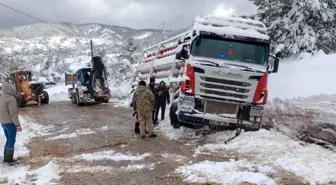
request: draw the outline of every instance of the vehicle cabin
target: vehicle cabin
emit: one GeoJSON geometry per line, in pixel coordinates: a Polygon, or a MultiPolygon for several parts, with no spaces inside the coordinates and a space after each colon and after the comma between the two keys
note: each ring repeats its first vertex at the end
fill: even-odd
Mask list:
{"type": "Polygon", "coordinates": [[[13,83],[18,91],[20,92],[24,91],[22,89],[22,85],[20,85],[23,81],[30,82],[32,81],[32,71],[30,70],[16,70],[9,73],[10,74],[10,78],[13,83]]]}

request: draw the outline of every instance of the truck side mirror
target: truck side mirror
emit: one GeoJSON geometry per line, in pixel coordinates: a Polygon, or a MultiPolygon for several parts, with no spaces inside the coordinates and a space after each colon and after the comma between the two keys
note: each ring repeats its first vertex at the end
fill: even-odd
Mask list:
{"type": "Polygon", "coordinates": [[[181,56],[179,51],[178,53],[176,53],[175,59],[181,60],[181,56]]]}

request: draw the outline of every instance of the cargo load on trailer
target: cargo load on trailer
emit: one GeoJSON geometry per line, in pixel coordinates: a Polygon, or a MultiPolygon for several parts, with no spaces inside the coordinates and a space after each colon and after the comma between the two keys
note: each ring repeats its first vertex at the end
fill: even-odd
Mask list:
{"type": "Polygon", "coordinates": [[[268,74],[277,72],[279,64],[278,54],[274,56],[269,54],[270,39],[267,33],[267,28],[263,23],[249,19],[234,17],[222,17],[210,15],[202,18],[196,17],[190,30],[174,37],[161,42],[144,50],[142,62],[138,65],[134,86],[136,86],[136,81],[143,80],[148,82],[151,77],[155,77],[157,85],[161,80],[169,84],[170,95],[172,104],[170,108],[170,118],[171,124],[174,128],[187,127],[197,129],[206,127],[212,129],[218,128],[227,129],[236,129],[238,125],[247,130],[259,130],[262,124],[263,110],[268,98],[267,82],[268,74]]]}

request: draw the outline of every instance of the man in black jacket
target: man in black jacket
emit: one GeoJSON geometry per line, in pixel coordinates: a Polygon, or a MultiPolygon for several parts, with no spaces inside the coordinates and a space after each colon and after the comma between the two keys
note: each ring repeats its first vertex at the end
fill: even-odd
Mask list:
{"type": "MultiPolygon", "coordinates": [[[[157,94],[155,86],[155,77],[151,77],[150,80],[150,81],[149,85],[148,85],[150,89],[153,93],[155,97],[155,102],[157,102],[157,94]]],[[[157,121],[155,121],[155,108],[156,106],[154,106],[154,112],[153,110],[152,115],[153,123],[156,124],[157,124],[157,121]]],[[[156,105],[156,103],[154,104],[156,105]]]]}
{"type": "Polygon", "coordinates": [[[161,81],[159,87],[156,89],[157,95],[155,110],[155,119],[156,123],[158,120],[158,116],[160,108],[161,108],[161,120],[164,120],[166,105],[167,103],[170,104],[170,100],[169,91],[164,81],[161,81]]]}

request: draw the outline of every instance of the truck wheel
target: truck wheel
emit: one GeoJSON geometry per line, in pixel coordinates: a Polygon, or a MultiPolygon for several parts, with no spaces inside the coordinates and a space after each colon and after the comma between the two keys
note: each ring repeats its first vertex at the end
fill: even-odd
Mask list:
{"type": "Polygon", "coordinates": [[[76,91],[76,101],[78,106],[82,106],[85,104],[82,102],[80,102],[79,93],[77,88],[76,91]]]}
{"type": "Polygon", "coordinates": [[[41,103],[44,104],[49,104],[49,95],[47,91],[43,91],[44,99],[42,99],[41,103]]]}
{"type": "Polygon", "coordinates": [[[71,96],[71,100],[72,104],[77,104],[76,97],[76,93],[72,93],[71,96]]]}
{"type": "Polygon", "coordinates": [[[258,122],[258,131],[264,127],[263,122],[262,116],[259,124],[258,122]]]}
{"type": "Polygon", "coordinates": [[[95,102],[97,103],[101,103],[104,102],[100,99],[95,99],[95,102]]]}
{"type": "Polygon", "coordinates": [[[109,99],[104,99],[103,101],[104,103],[108,103],[109,101],[109,99]]]}
{"type": "Polygon", "coordinates": [[[25,100],[24,95],[20,94],[19,97],[19,101],[18,106],[21,107],[25,107],[26,103],[25,100]]]}
{"type": "Polygon", "coordinates": [[[174,129],[179,129],[181,126],[180,122],[179,122],[177,117],[176,112],[178,109],[178,105],[177,103],[173,103],[170,108],[170,120],[171,124],[174,129]]]}

